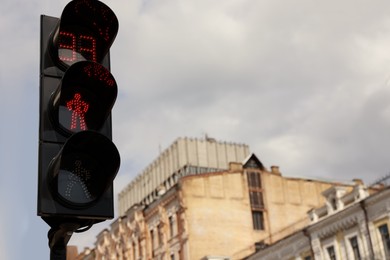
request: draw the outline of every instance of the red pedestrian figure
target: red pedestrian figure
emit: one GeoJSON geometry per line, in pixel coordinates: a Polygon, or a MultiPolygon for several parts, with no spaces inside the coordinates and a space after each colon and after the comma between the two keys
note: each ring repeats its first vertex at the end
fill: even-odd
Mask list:
{"type": "Polygon", "coordinates": [[[87,102],[81,100],[81,96],[78,92],[74,95],[74,99],[71,100],[67,102],[67,107],[69,111],[72,111],[71,128],[72,129],[76,129],[77,127],[77,121],[79,121],[79,126],[81,130],[86,130],[85,117],[85,113],[88,111],[89,105],[87,102]]]}

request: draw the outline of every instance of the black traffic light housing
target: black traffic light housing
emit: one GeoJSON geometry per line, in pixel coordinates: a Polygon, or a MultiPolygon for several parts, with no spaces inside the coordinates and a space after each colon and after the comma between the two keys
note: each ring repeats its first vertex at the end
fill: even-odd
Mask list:
{"type": "Polygon", "coordinates": [[[65,72],[59,85],[56,90],[50,97],[48,110],[51,123],[57,131],[61,132],[64,136],[68,136],[74,133],[90,129],[95,130],[100,130],[109,116],[117,96],[117,86],[115,80],[109,71],[101,65],[97,63],[88,61],[80,61],[70,66],[65,72]]]}
{"type": "Polygon", "coordinates": [[[109,50],[118,32],[118,22],[116,16],[109,7],[97,0],[73,0],[64,9],[60,19],[42,15],[41,20],[40,103],[39,150],[38,177],[38,214],[53,228],[57,228],[61,223],[77,222],[79,227],[93,224],[113,217],[113,181],[119,169],[120,157],[117,149],[111,141],[112,137],[111,111],[117,96],[117,87],[114,77],[110,74],[109,50]]]}

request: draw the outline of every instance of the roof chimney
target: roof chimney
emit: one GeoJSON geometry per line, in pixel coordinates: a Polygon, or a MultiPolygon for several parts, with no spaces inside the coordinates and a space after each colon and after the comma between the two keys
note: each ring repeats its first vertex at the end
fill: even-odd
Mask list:
{"type": "Polygon", "coordinates": [[[353,179],[353,182],[357,185],[364,185],[364,183],[362,179],[353,179]]]}
{"type": "Polygon", "coordinates": [[[230,162],[229,165],[229,170],[232,171],[241,171],[243,167],[242,163],[234,162],[230,162]]]}
{"type": "Polygon", "coordinates": [[[279,170],[279,166],[271,166],[271,173],[279,175],[281,175],[281,174],[279,170]]]}

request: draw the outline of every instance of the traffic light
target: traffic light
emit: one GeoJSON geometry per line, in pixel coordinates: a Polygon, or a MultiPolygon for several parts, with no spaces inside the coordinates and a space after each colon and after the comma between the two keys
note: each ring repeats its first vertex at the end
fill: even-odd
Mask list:
{"type": "Polygon", "coordinates": [[[97,0],[73,0],[66,5],[60,18],[41,15],[40,99],[39,154],[38,177],[38,214],[51,226],[57,228],[63,222],[77,222],[79,227],[85,226],[114,217],[113,200],[113,181],[119,169],[120,157],[118,150],[112,142],[111,112],[117,96],[117,83],[110,72],[109,51],[118,31],[118,21],[114,13],[108,6],[97,0]]]}

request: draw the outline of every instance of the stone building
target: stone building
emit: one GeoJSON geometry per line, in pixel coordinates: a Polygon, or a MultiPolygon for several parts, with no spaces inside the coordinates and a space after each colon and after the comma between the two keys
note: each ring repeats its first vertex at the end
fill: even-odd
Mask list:
{"type": "Polygon", "coordinates": [[[259,241],[259,246],[257,252],[245,259],[250,260],[260,259],[265,260],[270,259],[305,260],[340,260],[359,259],[376,260],[390,259],[390,237],[389,233],[390,215],[390,189],[383,186],[367,188],[361,183],[358,183],[353,190],[348,192],[345,188],[336,185],[321,193],[325,199],[325,205],[313,209],[308,212],[309,224],[300,230],[274,243],[269,243],[267,240],[259,241]]]}
{"type": "MultiPolygon", "coordinates": [[[[218,143],[214,140],[192,140],[190,145],[187,139],[181,139],[186,145],[177,143],[172,144],[183,151],[172,156],[167,152],[164,159],[158,159],[139,176],[122,191],[120,197],[121,216],[107,230],[103,230],[97,237],[95,248],[85,250],[76,259],[205,259],[241,259],[254,253],[259,246],[259,241],[266,241],[271,244],[307,226],[311,221],[305,216],[309,210],[320,207],[327,201],[321,194],[336,185],[349,193],[354,189],[355,183],[340,183],[299,178],[283,177],[277,166],[272,166],[269,171],[254,153],[242,158],[249,147],[245,145],[235,146],[218,143]],[[167,168],[172,172],[164,172],[167,168]],[[189,156],[191,148],[193,155],[189,156]],[[161,173],[160,177],[153,176],[161,173]]],[[[171,146],[168,151],[175,150],[171,146]]]]}

